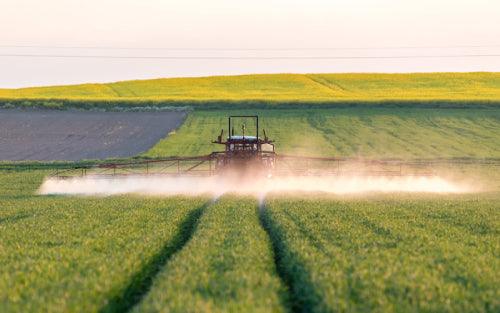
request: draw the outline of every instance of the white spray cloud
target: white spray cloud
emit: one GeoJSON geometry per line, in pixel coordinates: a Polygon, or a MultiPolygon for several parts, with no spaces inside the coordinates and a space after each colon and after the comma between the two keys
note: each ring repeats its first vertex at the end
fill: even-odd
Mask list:
{"type": "Polygon", "coordinates": [[[408,177],[402,176],[388,177],[350,176],[321,176],[317,177],[297,176],[291,176],[267,178],[242,179],[229,179],[225,177],[214,176],[208,177],[175,177],[141,176],[113,177],[107,178],[92,176],[64,179],[50,178],[44,181],[37,193],[44,195],[50,194],[73,195],[114,195],[131,193],[149,195],[189,195],[212,194],[215,198],[227,192],[256,195],[260,197],[270,192],[324,192],[336,194],[348,194],[372,192],[405,192],[414,193],[418,192],[439,193],[461,193],[471,191],[467,186],[457,184],[437,176],[412,176],[408,177]]]}

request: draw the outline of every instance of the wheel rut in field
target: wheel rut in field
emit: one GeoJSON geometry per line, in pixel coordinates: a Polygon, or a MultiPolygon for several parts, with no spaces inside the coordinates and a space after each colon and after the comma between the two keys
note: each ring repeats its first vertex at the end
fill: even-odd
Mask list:
{"type": "Polygon", "coordinates": [[[290,250],[283,241],[284,234],[280,228],[272,218],[266,208],[264,200],[259,205],[258,211],[260,223],[262,227],[266,232],[270,240],[273,252],[275,265],[276,269],[281,280],[286,287],[288,292],[287,297],[282,300],[289,312],[310,312],[314,311],[314,307],[317,299],[321,299],[321,296],[316,292],[308,272],[305,267],[295,254],[290,250]]]}
{"type": "Polygon", "coordinates": [[[0,219],[0,224],[7,223],[14,223],[21,220],[32,217],[34,215],[32,214],[26,214],[22,213],[24,214],[18,214],[1,218],[0,219]]]}
{"type": "Polygon", "coordinates": [[[179,231],[172,240],[168,241],[158,253],[149,260],[147,264],[140,269],[130,280],[129,284],[124,288],[120,294],[110,299],[107,304],[99,312],[103,313],[126,312],[130,312],[143,298],[149,291],[155,278],[173,256],[182,249],[188,243],[195,231],[199,221],[208,206],[212,205],[216,201],[210,201],[191,211],[179,226],[179,231]]]}

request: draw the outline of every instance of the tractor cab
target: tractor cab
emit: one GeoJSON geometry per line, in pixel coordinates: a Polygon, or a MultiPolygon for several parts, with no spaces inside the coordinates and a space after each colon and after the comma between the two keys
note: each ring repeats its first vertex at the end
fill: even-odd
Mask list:
{"type": "Polygon", "coordinates": [[[267,137],[265,130],[263,132],[264,138],[259,137],[259,125],[258,116],[229,116],[228,123],[229,135],[224,139],[224,130],[222,130],[216,141],[212,142],[226,146],[224,151],[215,153],[216,161],[216,168],[220,169],[229,167],[238,169],[242,168],[269,167],[274,165],[274,142],[267,137]],[[241,131],[239,134],[235,134],[235,123],[241,131]]]}
{"type": "Polygon", "coordinates": [[[258,151],[258,138],[254,136],[244,136],[234,135],[236,136],[231,136],[227,138],[227,150],[230,151],[258,151]]]}
{"type": "Polygon", "coordinates": [[[259,125],[258,116],[230,116],[228,119],[228,129],[231,131],[224,142],[224,128],[221,132],[216,141],[212,142],[225,145],[225,152],[235,152],[242,151],[259,153],[264,150],[274,152],[274,145],[272,140],[267,137],[265,130],[263,130],[264,138],[259,137],[259,125]],[[241,128],[241,132],[239,135],[235,135],[234,120],[237,119],[242,119],[241,128]],[[248,120],[252,121],[254,134],[250,135],[247,134],[249,127],[247,126],[248,120]]]}

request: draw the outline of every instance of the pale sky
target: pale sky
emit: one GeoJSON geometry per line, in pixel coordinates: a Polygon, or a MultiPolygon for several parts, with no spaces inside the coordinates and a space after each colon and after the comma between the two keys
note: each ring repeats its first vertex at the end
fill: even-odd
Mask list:
{"type": "Polygon", "coordinates": [[[492,0],[223,0],[0,0],[0,87],[11,87],[167,77],[254,73],[365,72],[491,71],[500,71],[500,0],[492,0]]]}

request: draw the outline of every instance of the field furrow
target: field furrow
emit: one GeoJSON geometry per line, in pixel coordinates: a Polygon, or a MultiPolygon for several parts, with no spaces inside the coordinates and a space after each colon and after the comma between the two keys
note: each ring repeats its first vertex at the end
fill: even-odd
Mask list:
{"type": "Polygon", "coordinates": [[[183,245],[186,231],[206,199],[177,197],[164,199],[147,199],[135,197],[87,198],[45,197],[28,197],[17,199],[8,196],[0,198],[1,213],[8,212],[0,224],[0,312],[39,312],[41,308],[48,312],[73,312],[122,311],[135,302],[155,274],[155,268],[183,245]]]}
{"type": "Polygon", "coordinates": [[[411,311],[454,312],[494,312],[500,308],[498,286],[500,282],[496,273],[500,270],[498,233],[498,212],[493,201],[477,201],[449,198],[438,201],[413,198],[367,200],[322,198],[315,200],[272,197],[267,201],[265,215],[273,241],[278,243],[280,266],[290,281],[296,307],[304,311],[320,312],[329,311],[389,311],[404,312],[411,311]],[[468,214],[478,227],[479,233],[464,231],[460,224],[468,214]],[[447,215],[447,222],[428,217],[433,214],[447,215]],[[469,203],[470,207],[463,208],[463,203],[469,203]]]}
{"type": "Polygon", "coordinates": [[[280,312],[285,311],[287,303],[285,288],[277,274],[269,239],[259,223],[257,201],[251,198],[231,196],[225,196],[206,209],[192,238],[184,248],[176,254],[156,278],[150,291],[139,305],[133,311],[138,312],[280,312]]]}

